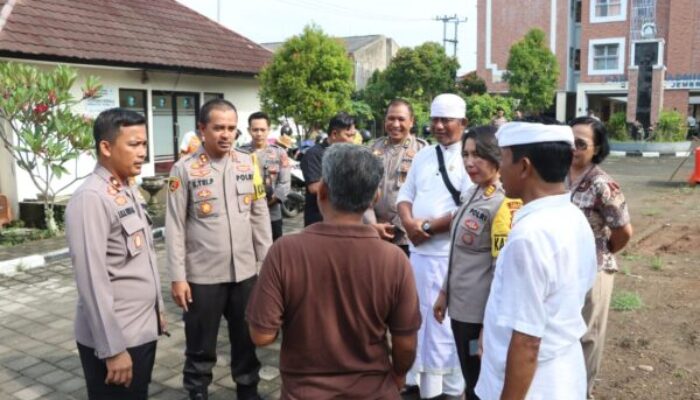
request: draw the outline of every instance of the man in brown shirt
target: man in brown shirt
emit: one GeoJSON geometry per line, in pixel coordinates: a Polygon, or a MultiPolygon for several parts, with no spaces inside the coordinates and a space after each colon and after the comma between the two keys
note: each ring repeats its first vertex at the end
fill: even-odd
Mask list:
{"type": "Polygon", "coordinates": [[[382,163],[369,149],[352,144],[339,144],[328,148],[323,159],[321,184],[318,197],[323,222],[308,227],[300,233],[283,237],[272,246],[263,264],[258,282],[252,293],[246,312],[253,342],[260,346],[272,343],[276,338],[280,327],[284,326],[280,363],[283,399],[399,399],[399,390],[415,356],[416,334],[421,322],[414,279],[408,259],[400,248],[382,240],[371,226],[362,224],[362,215],[376,196],[378,186],[383,174],[382,163]],[[391,332],[391,350],[386,337],[391,332]]]}

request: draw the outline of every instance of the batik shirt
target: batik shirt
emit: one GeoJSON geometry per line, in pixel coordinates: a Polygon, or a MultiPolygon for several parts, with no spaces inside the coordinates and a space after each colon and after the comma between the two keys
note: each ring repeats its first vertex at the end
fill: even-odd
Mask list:
{"type": "Polygon", "coordinates": [[[616,272],[618,268],[614,255],[609,251],[608,243],[612,229],[623,227],[631,222],[626,201],[618,184],[605,172],[595,164],[575,182],[571,182],[567,176],[566,183],[567,187],[571,192],[571,201],[582,210],[592,229],[595,239],[598,265],[598,269],[610,272],[616,272]]]}

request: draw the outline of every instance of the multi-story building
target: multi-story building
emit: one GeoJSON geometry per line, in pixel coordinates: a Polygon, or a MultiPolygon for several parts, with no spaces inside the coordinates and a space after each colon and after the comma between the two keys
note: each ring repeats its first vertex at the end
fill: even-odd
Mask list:
{"type": "Polygon", "coordinates": [[[555,112],[557,119],[564,121],[593,109],[604,121],[612,112],[625,111],[629,122],[639,120],[645,127],[655,123],[661,110],[666,109],[697,115],[700,111],[700,0],[530,0],[517,2],[502,0],[477,0],[477,74],[486,80],[489,92],[507,92],[508,88],[502,77],[512,44],[521,39],[530,28],[538,27],[547,34],[549,46],[559,62],[560,74],[557,90],[555,112]]]}

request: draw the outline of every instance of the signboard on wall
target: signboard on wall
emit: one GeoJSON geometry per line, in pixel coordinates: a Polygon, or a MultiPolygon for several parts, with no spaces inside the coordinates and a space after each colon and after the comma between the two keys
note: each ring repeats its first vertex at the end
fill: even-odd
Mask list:
{"type": "Polygon", "coordinates": [[[684,74],[667,74],[665,81],[665,89],[687,89],[700,89],[700,73],[686,73],[684,74]]]}
{"type": "Polygon", "coordinates": [[[103,87],[96,98],[87,99],[84,104],[84,114],[94,118],[100,113],[108,109],[118,107],[119,105],[119,94],[117,88],[109,87],[103,87]]]}

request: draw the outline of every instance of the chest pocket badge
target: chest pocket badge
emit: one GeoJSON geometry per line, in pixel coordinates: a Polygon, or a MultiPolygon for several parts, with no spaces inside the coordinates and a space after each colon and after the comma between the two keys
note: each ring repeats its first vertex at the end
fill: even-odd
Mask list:
{"type": "Polygon", "coordinates": [[[145,227],[143,223],[135,214],[121,220],[121,224],[124,232],[128,252],[130,257],[134,257],[139,255],[145,247],[146,242],[145,231],[145,227]]]}
{"type": "MultiPolygon", "coordinates": [[[[254,199],[254,186],[252,180],[248,180],[246,181],[238,181],[236,184],[237,199],[240,213],[242,213],[250,211],[252,203],[254,199]]],[[[264,185],[263,188],[264,191],[264,185]]]]}
{"type": "MultiPolygon", "coordinates": [[[[460,230],[459,235],[462,239],[464,245],[471,246],[478,246],[483,240],[476,240],[482,233],[488,221],[480,219],[468,213],[458,227],[460,230]]],[[[488,239],[490,242],[490,237],[488,239]]]]}

